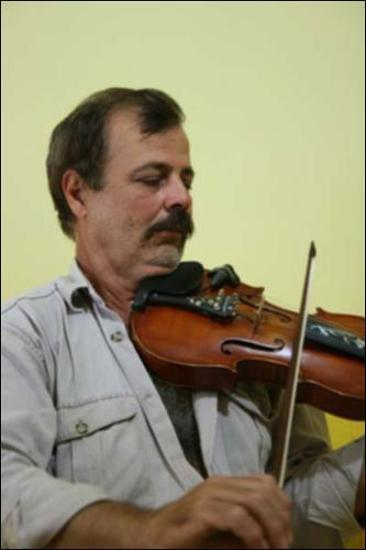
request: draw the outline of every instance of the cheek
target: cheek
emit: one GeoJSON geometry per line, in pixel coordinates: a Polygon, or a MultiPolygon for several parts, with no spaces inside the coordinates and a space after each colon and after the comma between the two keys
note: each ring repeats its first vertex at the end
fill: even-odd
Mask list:
{"type": "Polygon", "coordinates": [[[106,233],[121,238],[121,235],[130,238],[134,238],[138,239],[146,230],[146,229],[157,221],[161,207],[161,201],[157,194],[143,193],[132,196],[128,194],[119,195],[115,193],[101,197],[103,200],[96,200],[92,206],[90,214],[92,220],[93,226],[106,233]]]}
{"type": "Polygon", "coordinates": [[[131,227],[145,229],[155,223],[162,216],[159,216],[162,208],[161,200],[157,194],[145,193],[136,198],[127,205],[124,205],[124,210],[126,213],[126,219],[128,220],[131,227]]]}
{"type": "Polygon", "coordinates": [[[130,235],[138,233],[140,226],[140,225],[137,219],[133,216],[127,216],[123,221],[121,225],[122,225],[122,229],[127,230],[130,235]]]}
{"type": "Polygon", "coordinates": [[[119,241],[123,240],[126,244],[130,245],[140,242],[141,239],[146,230],[147,224],[141,214],[138,210],[129,208],[127,213],[126,210],[118,209],[113,216],[109,216],[106,220],[107,227],[107,231],[106,231],[113,240],[119,241]]]}

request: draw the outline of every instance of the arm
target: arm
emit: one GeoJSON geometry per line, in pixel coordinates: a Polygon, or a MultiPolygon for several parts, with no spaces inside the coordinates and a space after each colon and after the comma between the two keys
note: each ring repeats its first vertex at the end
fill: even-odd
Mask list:
{"type": "Polygon", "coordinates": [[[48,373],[45,367],[41,349],[35,337],[31,337],[31,333],[4,323],[2,330],[2,382],[1,387],[2,421],[2,505],[1,509],[2,529],[2,546],[14,548],[30,548],[44,546],[65,523],[80,510],[91,503],[107,499],[104,491],[99,488],[83,484],[74,484],[64,480],[55,478],[52,474],[52,452],[57,430],[57,415],[51,398],[52,390],[52,375],[48,373]]]}
{"type": "Polygon", "coordinates": [[[289,463],[288,479],[286,485],[286,490],[294,502],[294,525],[300,534],[308,534],[317,525],[323,530],[328,529],[345,536],[357,533],[360,528],[355,516],[355,503],[357,488],[359,483],[364,447],[363,438],[337,449],[331,451],[325,416],[321,411],[307,405],[298,405],[294,425],[289,463]]]}
{"type": "Polygon", "coordinates": [[[68,548],[72,549],[83,548],[148,548],[149,541],[142,526],[149,516],[149,512],[141,510],[129,505],[115,502],[103,501],[91,505],[78,512],[61,530],[51,541],[46,548],[55,549],[68,548]]]}
{"type": "Polygon", "coordinates": [[[46,548],[213,548],[240,548],[244,547],[267,548],[288,548],[292,538],[290,524],[290,503],[271,476],[253,476],[244,478],[222,477],[214,477],[197,486],[180,499],[155,511],[141,510],[129,505],[109,502],[97,503],[83,510],[70,520],[67,524],[46,548]]]}

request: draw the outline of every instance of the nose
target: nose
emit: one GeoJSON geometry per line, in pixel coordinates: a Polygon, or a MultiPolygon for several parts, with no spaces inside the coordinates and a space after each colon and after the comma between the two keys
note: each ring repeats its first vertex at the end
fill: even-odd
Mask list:
{"type": "Polygon", "coordinates": [[[187,211],[191,207],[192,201],[189,189],[187,188],[185,184],[180,177],[176,175],[170,177],[169,182],[165,189],[166,190],[165,201],[165,208],[168,210],[175,207],[180,207],[187,211]]]}

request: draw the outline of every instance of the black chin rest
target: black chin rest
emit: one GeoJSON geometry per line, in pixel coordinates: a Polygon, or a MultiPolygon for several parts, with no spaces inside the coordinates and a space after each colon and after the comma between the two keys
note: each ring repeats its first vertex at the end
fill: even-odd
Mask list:
{"type": "Polygon", "coordinates": [[[133,305],[133,309],[138,310],[144,309],[148,301],[150,294],[155,293],[177,296],[185,296],[197,292],[201,287],[204,274],[204,269],[201,263],[192,261],[190,262],[181,262],[176,270],[166,275],[148,277],[142,280],[137,290],[133,305]]]}

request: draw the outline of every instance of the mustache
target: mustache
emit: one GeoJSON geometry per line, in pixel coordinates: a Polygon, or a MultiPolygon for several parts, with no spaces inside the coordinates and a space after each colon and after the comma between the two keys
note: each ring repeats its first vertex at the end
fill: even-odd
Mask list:
{"type": "Polygon", "coordinates": [[[194,224],[191,215],[185,210],[179,207],[175,207],[177,208],[172,209],[168,217],[164,220],[153,225],[147,229],[143,239],[149,239],[154,233],[164,231],[176,231],[182,233],[184,238],[190,237],[194,231],[194,224]]]}

